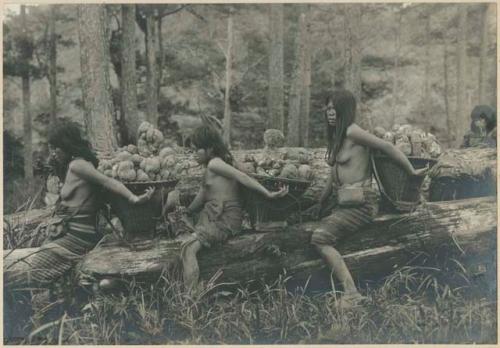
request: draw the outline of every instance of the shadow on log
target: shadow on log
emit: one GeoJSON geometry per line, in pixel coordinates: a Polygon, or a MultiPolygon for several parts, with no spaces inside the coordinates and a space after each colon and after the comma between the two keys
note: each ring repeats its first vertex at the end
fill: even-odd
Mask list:
{"type": "MultiPolygon", "coordinates": [[[[402,215],[386,215],[378,217],[374,223],[338,246],[352,272],[355,279],[371,279],[385,275],[406,264],[417,252],[431,252],[440,248],[457,249],[465,257],[490,253],[496,258],[496,244],[497,212],[495,197],[431,203],[419,206],[417,210],[411,213],[402,215]]],[[[218,270],[222,270],[221,282],[247,283],[254,281],[272,281],[285,271],[296,279],[305,279],[312,273],[322,269],[324,265],[309,243],[312,231],[322,222],[309,222],[291,226],[280,232],[256,233],[246,233],[231,240],[220,248],[202,250],[199,254],[201,278],[206,280],[211,278],[218,270]]],[[[131,251],[127,246],[113,245],[104,245],[90,252],[79,266],[80,282],[97,281],[104,278],[126,278],[133,277],[154,279],[166,268],[171,269],[179,263],[180,241],[160,240],[147,250],[131,251]]],[[[27,272],[29,265],[29,254],[36,252],[36,248],[14,250],[4,261],[4,273],[7,280],[10,274],[27,272]]]]}

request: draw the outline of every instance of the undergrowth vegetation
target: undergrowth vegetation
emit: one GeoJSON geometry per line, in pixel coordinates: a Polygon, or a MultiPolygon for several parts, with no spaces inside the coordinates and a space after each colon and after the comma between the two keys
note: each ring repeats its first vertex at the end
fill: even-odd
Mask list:
{"type": "MultiPolygon", "coordinates": [[[[461,265],[452,271],[462,283],[452,286],[441,278],[443,268],[404,266],[373,288],[363,290],[370,300],[362,306],[345,310],[336,305],[339,295],[332,291],[315,292],[310,290],[307,282],[303,287],[291,289],[287,285],[289,278],[282,277],[273,284],[253,289],[229,289],[218,286],[215,282],[204,283],[198,292],[191,294],[185,292],[181,283],[163,276],[154,284],[142,285],[132,282],[122,292],[93,294],[77,301],[74,293],[56,296],[31,312],[10,307],[5,311],[17,314],[9,318],[19,318],[23,313],[31,319],[12,323],[4,331],[5,343],[10,344],[209,344],[244,344],[387,343],[496,343],[496,286],[493,292],[482,283],[488,279],[475,278],[461,265]],[[62,304],[61,296],[67,298],[62,304]]],[[[4,301],[15,301],[14,307],[30,307],[28,296],[9,294],[4,301]]]]}

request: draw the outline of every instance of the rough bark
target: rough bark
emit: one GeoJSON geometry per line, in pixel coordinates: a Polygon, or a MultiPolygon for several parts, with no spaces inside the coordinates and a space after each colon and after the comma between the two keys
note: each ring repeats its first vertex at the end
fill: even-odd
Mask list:
{"type": "Polygon", "coordinates": [[[33,52],[33,39],[29,33],[26,21],[26,6],[21,4],[21,26],[22,24],[24,46],[21,55],[22,63],[24,67],[21,78],[22,80],[22,94],[23,116],[23,137],[24,159],[24,175],[26,179],[29,179],[29,184],[33,178],[33,155],[32,132],[32,124],[30,98],[31,100],[30,77],[30,71],[29,67],[33,52]]]}
{"type": "MultiPolygon", "coordinates": [[[[378,217],[375,222],[352,237],[340,243],[338,247],[355,279],[374,278],[394,271],[403,266],[418,253],[433,253],[436,249],[457,250],[464,256],[484,253],[492,250],[497,223],[495,198],[485,198],[427,204],[410,214],[383,216],[378,217]]],[[[323,222],[311,222],[288,227],[281,232],[247,233],[232,239],[222,247],[204,250],[199,253],[199,262],[202,279],[209,279],[221,269],[222,275],[218,281],[244,283],[261,280],[273,280],[286,269],[286,274],[299,279],[304,279],[313,272],[325,267],[310,244],[310,236],[315,228],[323,226],[323,222]]],[[[126,246],[114,244],[104,245],[88,254],[78,268],[81,282],[86,283],[109,277],[128,278],[133,276],[141,278],[151,278],[157,276],[162,270],[176,267],[179,261],[180,241],[160,240],[148,249],[140,251],[132,251],[126,246]]],[[[24,249],[15,251],[4,260],[4,272],[7,285],[12,274],[19,274],[28,270],[30,255],[37,249],[24,249]]]]}
{"type": "Polygon", "coordinates": [[[121,88],[121,97],[122,109],[127,131],[127,137],[135,143],[138,128],[142,120],[140,119],[137,106],[137,100],[135,46],[135,5],[122,5],[121,11],[122,17],[122,30],[121,53],[121,65],[122,69],[121,88]]]}
{"type": "Polygon", "coordinates": [[[461,4],[458,9],[459,11],[458,35],[457,42],[457,110],[456,114],[457,120],[457,128],[455,132],[457,141],[461,142],[465,133],[469,127],[469,117],[466,107],[467,103],[466,98],[466,83],[467,37],[467,14],[468,4],[461,4]]]}
{"type": "Polygon", "coordinates": [[[225,83],[224,104],[223,131],[223,135],[225,143],[230,147],[231,141],[231,109],[230,100],[232,83],[233,55],[234,36],[233,21],[233,11],[234,10],[230,9],[227,24],[227,38],[226,61],[226,79],[225,83]]]}
{"type": "Polygon", "coordinates": [[[300,141],[299,146],[307,147],[309,143],[310,104],[311,86],[311,57],[310,34],[309,5],[305,4],[305,12],[301,17],[300,27],[301,31],[301,79],[300,116],[300,141]]]}
{"type": "Polygon", "coordinates": [[[158,80],[157,51],[157,28],[154,13],[148,13],[146,20],[146,50],[147,66],[146,89],[147,117],[148,122],[156,126],[158,118],[158,93],[157,95],[158,87],[157,88],[158,80]]]}
{"type": "Polygon", "coordinates": [[[110,87],[109,66],[109,50],[105,27],[106,17],[104,5],[78,5],[78,12],[79,34],[82,77],[82,87],[87,135],[95,151],[99,154],[112,153],[117,146],[116,130],[114,125],[113,106],[110,87]]]}
{"type": "Polygon", "coordinates": [[[361,4],[346,4],[344,8],[345,13],[344,18],[345,48],[344,53],[345,75],[345,88],[351,91],[354,95],[358,104],[357,111],[357,118],[360,123],[366,123],[364,116],[361,112],[360,106],[362,102],[361,75],[361,63],[362,51],[360,34],[361,12],[361,4]]]}
{"type": "Polygon", "coordinates": [[[424,96],[423,100],[424,114],[425,115],[424,122],[427,123],[431,119],[430,102],[430,94],[431,96],[430,86],[431,74],[430,76],[431,58],[430,54],[431,38],[430,34],[431,28],[431,14],[427,12],[425,20],[425,45],[424,43],[425,51],[425,55],[424,78],[424,96]]]}
{"type": "Polygon", "coordinates": [[[448,38],[444,37],[443,58],[443,67],[444,75],[443,80],[444,86],[443,90],[445,107],[446,119],[448,139],[448,144],[454,144],[456,139],[454,138],[456,126],[455,122],[455,118],[452,114],[450,108],[450,104],[449,99],[450,94],[448,70],[449,63],[448,42],[448,38]]]}
{"type": "Polygon", "coordinates": [[[399,61],[400,57],[401,45],[401,27],[403,11],[400,4],[396,11],[395,32],[395,42],[394,65],[394,71],[392,87],[393,112],[392,116],[392,120],[391,124],[394,124],[396,119],[398,115],[398,109],[399,97],[398,99],[399,91],[399,61]]]}
{"type": "Polygon", "coordinates": [[[301,140],[301,108],[302,86],[303,88],[302,79],[303,74],[302,71],[304,55],[302,35],[303,29],[302,29],[305,22],[304,14],[301,14],[299,21],[299,34],[296,39],[295,58],[293,65],[291,86],[288,100],[289,104],[288,109],[288,123],[287,142],[288,146],[295,147],[300,146],[301,140]]]}
{"type": "Polygon", "coordinates": [[[284,131],[284,44],[284,25],[283,4],[269,4],[270,11],[269,18],[270,50],[269,57],[269,78],[268,107],[269,119],[267,128],[278,129],[284,131]]]}
{"type": "Polygon", "coordinates": [[[57,64],[57,53],[56,30],[56,5],[50,5],[49,28],[49,55],[48,76],[50,92],[50,119],[49,124],[52,125],[55,123],[57,116],[57,76],[56,72],[57,64]]]}
{"type": "Polygon", "coordinates": [[[479,72],[479,92],[478,94],[479,104],[487,104],[486,96],[487,82],[486,66],[487,62],[488,38],[488,12],[489,4],[482,4],[481,23],[481,30],[480,49],[479,72]]]}

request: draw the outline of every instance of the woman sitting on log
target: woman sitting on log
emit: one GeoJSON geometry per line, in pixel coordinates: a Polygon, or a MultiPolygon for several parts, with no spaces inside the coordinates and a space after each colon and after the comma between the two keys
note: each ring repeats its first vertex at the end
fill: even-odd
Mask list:
{"type": "Polygon", "coordinates": [[[188,240],[184,242],[181,253],[183,265],[183,276],[186,287],[191,290],[197,285],[199,276],[199,269],[197,261],[197,253],[203,247],[209,247],[223,243],[229,238],[238,234],[241,230],[243,214],[242,207],[242,197],[240,197],[240,184],[271,199],[282,197],[288,193],[288,187],[284,187],[276,192],[270,192],[258,182],[239,170],[233,167],[233,158],[223,141],[222,137],[214,127],[208,126],[201,126],[195,130],[191,140],[196,149],[196,161],[206,167],[203,178],[203,182],[196,196],[187,209],[188,215],[201,210],[198,220],[191,235],[188,240]]]}
{"type": "MultiPolygon", "coordinates": [[[[49,133],[49,145],[51,160],[57,167],[56,171],[61,177],[63,184],[56,207],[52,225],[48,226],[48,238],[36,254],[28,260],[31,265],[31,271],[27,276],[30,281],[42,286],[50,284],[66,273],[86,254],[95,247],[101,236],[96,227],[98,210],[102,207],[103,200],[100,194],[102,188],[124,197],[134,204],[145,202],[151,198],[154,189],[150,188],[143,194],[138,196],[129,191],[122,183],[97,171],[98,159],[91,149],[90,143],[82,137],[78,124],[71,122],[59,122],[49,133]]],[[[12,283],[23,282],[25,278],[13,275],[12,283]]]]}
{"type": "Polygon", "coordinates": [[[372,186],[370,150],[378,150],[385,154],[401,165],[409,174],[416,175],[423,174],[426,169],[415,170],[405,155],[392,144],[377,137],[364,130],[355,123],[356,105],[355,97],[348,91],[342,90],[334,93],[332,97],[327,99],[325,115],[327,123],[327,134],[328,144],[326,156],[326,161],[332,168],[328,181],[319,203],[317,212],[318,218],[322,209],[328,204],[327,199],[331,196],[334,182],[337,189],[335,207],[330,214],[322,219],[325,224],[313,232],[311,241],[341,284],[345,292],[339,305],[348,307],[355,304],[364,298],[358,291],[350,273],[342,257],[335,247],[342,239],[355,233],[368,224],[372,222],[378,211],[377,195],[372,186]]]}
{"type": "Polygon", "coordinates": [[[474,107],[471,113],[471,121],[470,130],[464,137],[462,147],[496,147],[496,111],[487,105],[479,105],[474,107]]]}

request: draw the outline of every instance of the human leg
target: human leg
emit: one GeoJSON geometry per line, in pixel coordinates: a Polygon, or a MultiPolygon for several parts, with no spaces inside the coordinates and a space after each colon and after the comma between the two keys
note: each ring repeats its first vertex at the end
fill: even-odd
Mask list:
{"type": "Polygon", "coordinates": [[[199,279],[199,268],[197,260],[197,252],[201,249],[202,245],[200,241],[195,239],[193,239],[186,242],[182,248],[181,254],[183,266],[183,278],[184,284],[188,290],[192,290],[197,284],[199,279]]]}
{"type": "Polygon", "coordinates": [[[347,266],[340,253],[332,246],[319,244],[315,246],[318,251],[323,258],[334,275],[340,282],[343,289],[346,294],[354,294],[359,293],[355,285],[354,281],[350,272],[347,266]]]}

